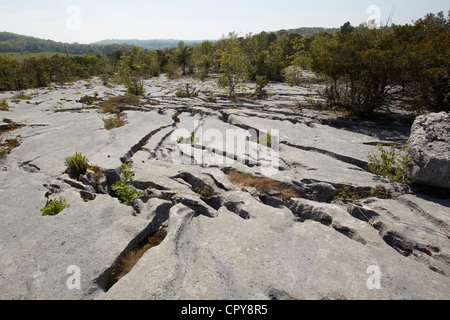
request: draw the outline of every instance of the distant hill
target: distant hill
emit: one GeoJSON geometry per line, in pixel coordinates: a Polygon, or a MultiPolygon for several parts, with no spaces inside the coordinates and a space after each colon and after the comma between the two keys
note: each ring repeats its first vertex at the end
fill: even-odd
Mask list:
{"type": "Polygon", "coordinates": [[[74,43],[70,44],[48,40],[6,32],[0,32],[0,53],[16,52],[17,53],[36,53],[51,52],[65,54],[73,54],[77,55],[80,54],[105,54],[116,49],[130,47],[126,45],[116,44],[105,45],[91,44],[84,44],[74,43]]]}
{"type": "MultiPolygon", "coordinates": [[[[123,44],[140,46],[145,49],[154,50],[158,50],[168,48],[172,48],[177,46],[180,40],[170,39],[151,39],[147,40],[127,39],[109,39],[93,43],[93,44],[100,45],[123,44]]],[[[337,28],[308,27],[307,27],[303,27],[301,28],[275,31],[274,34],[279,35],[283,33],[304,35],[306,37],[311,37],[321,32],[326,32],[331,34],[341,29],[337,28]]],[[[206,40],[182,40],[186,45],[191,46],[198,44],[206,40]]],[[[218,40],[207,40],[215,43],[218,40]]]]}
{"type": "MultiPolygon", "coordinates": [[[[180,40],[170,39],[152,39],[148,40],[126,39],[112,39],[108,40],[103,40],[92,44],[99,45],[124,44],[133,45],[139,46],[145,49],[153,50],[157,50],[176,47],[180,40]]],[[[182,40],[186,45],[191,46],[198,44],[205,40],[182,40]]]]}
{"type": "Polygon", "coordinates": [[[313,27],[301,27],[301,28],[282,30],[281,30],[274,32],[277,36],[283,33],[294,34],[298,34],[302,35],[306,37],[311,37],[319,33],[324,32],[331,34],[335,33],[335,32],[340,30],[340,28],[333,28],[313,27]]]}
{"type": "MultiPolygon", "coordinates": [[[[134,45],[139,46],[145,49],[153,50],[157,50],[176,47],[180,40],[170,39],[152,39],[148,40],[124,39],[105,40],[89,44],[70,43],[65,43],[48,40],[6,32],[0,32],[0,53],[11,53],[18,54],[33,53],[31,54],[40,53],[70,54],[74,55],[85,54],[94,54],[98,55],[105,54],[117,49],[127,49],[134,45]]],[[[339,30],[338,28],[303,27],[301,28],[275,31],[274,33],[278,35],[283,33],[294,34],[299,34],[310,37],[320,32],[324,32],[333,33],[339,30]]],[[[183,40],[186,45],[192,46],[200,43],[206,40],[183,40]]],[[[210,40],[209,41],[214,42],[217,40],[210,40]]]]}

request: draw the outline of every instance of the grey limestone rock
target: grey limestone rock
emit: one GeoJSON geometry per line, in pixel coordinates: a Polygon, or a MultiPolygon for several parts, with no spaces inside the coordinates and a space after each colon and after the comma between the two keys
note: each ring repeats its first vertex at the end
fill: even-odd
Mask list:
{"type": "MultiPolygon", "coordinates": [[[[81,80],[55,89],[35,89],[31,104],[19,100],[8,112],[0,112],[0,116],[25,125],[3,134],[5,140],[21,136],[20,144],[0,160],[0,299],[219,299],[223,300],[306,299],[450,299],[450,201],[412,193],[408,188],[382,180],[364,169],[368,153],[376,151],[376,143],[408,139],[407,130],[365,123],[358,125],[331,112],[298,106],[316,93],[314,88],[293,87],[271,82],[266,88],[270,95],[260,100],[240,98],[231,102],[218,93],[215,103],[207,100],[210,91],[219,92],[216,77],[202,81],[199,97],[184,100],[175,96],[176,89],[191,81],[187,79],[170,80],[162,76],[144,81],[148,97],[160,105],[149,104],[127,109],[127,125],[107,131],[95,107],[81,110],[79,91],[105,99],[124,94],[125,87],[106,88],[99,79],[92,79],[88,89],[81,80]],[[131,185],[144,196],[128,207],[109,193],[111,185],[119,180],[123,161],[132,164],[135,175],[131,185]],[[89,171],[76,182],[65,174],[64,158],[80,152],[101,172],[89,171]],[[342,186],[351,186],[351,190],[372,190],[378,186],[395,191],[391,199],[336,199],[342,186]],[[279,151],[269,155],[253,151],[268,147],[257,144],[255,130],[279,130],[279,151]],[[143,253],[130,271],[113,284],[112,279],[124,259],[137,252],[143,253]],[[42,216],[40,210],[52,199],[66,200],[70,206],[55,216],[42,216]],[[241,129],[249,134],[236,137],[249,148],[239,149],[226,135],[241,129]],[[272,158],[280,161],[265,171],[262,163],[272,158]],[[244,174],[234,180],[230,175],[231,169],[244,174]],[[178,148],[178,159],[173,153],[178,148]]],[[[445,122],[449,115],[441,114],[418,119],[412,134],[411,152],[417,153],[420,167],[428,168],[428,156],[434,153],[442,166],[446,157],[437,157],[449,146],[442,139],[448,132],[445,122]]],[[[437,175],[448,175],[444,169],[431,166],[437,175]]],[[[0,99],[11,99],[15,93],[0,93],[0,99]]]]}
{"type": "Polygon", "coordinates": [[[425,116],[419,116],[414,123],[411,130],[411,134],[408,143],[408,154],[412,161],[412,166],[408,173],[409,178],[420,184],[450,189],[450,113],[442,112],[440,113],[432,113],[425,116]]]}

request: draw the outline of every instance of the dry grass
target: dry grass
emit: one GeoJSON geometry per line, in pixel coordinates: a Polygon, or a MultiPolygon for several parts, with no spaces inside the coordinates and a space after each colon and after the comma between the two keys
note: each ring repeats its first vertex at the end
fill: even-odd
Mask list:
{"type": "Polygon", "coordinates": [[[120,258],[114,271],[113,279],[112,280],[114,283],[120,280],[124,276],[129,273],[139,260],[148,250],[161,244],[167,235],[167,232],[165,228],[161,228],[153,235],[148,238],[148,242],[143,243],[134,250],[120,258]]]}
{"type": "Polygon", "coordinates": [[[105,129],[110,130],[124,126],[126,124],[125,120],[127,117],[127,115],[125,114],[117,114],[115,115],[105,119],[103,119],[105,129]]]}
{"type": "Polygon", "coordinates": [[[230,172],[225,172],[228,176],[230,181],[234,184],[243,187],[250,187],[262,192],[266,192],[272,190],[278,191],[283,199],[295,198],[299,196],[297,192],[291,187],[282,182],[278,181],[265,177],[257,177],[250,174],[236,171],[228,171],[230,172]]]}
{"type": "Polygon", "coordinates": [[[0,136],[0,158],[1,158],[7,155],[15,148],[19,147],[21,143],[18,139],[20,136],[17,137],[13,139],[8,139],[4,142],[2,142],[4,137],[0,136]]]}
{"type": "Polygon", "coordinates": [[[119,107],[131,106],[135,106],[140,105],[142,104],[139,97],[133,94],[126,94],[126,95],[115,97],[101,103],[101,111],[104,113],[118,113],[119,111],[119,107]]]}
{"type": "Polygon", "coordinates": [[[0,135],[4,134],[5,133],[20,129],[21,128],[27,126],[24,124],[20,124],[10,120],[5,119],[2,121],[8,124],[5,129],[0,130],[0,135]]]}

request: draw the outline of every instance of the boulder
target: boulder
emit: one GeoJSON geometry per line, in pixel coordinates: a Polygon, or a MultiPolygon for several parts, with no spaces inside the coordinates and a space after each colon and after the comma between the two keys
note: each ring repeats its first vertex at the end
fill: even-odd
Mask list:
{"type": "Polygon", "coordinates": [[[408,173],[409,178],[419,184],[430,186],[450,189],[450,118],[449,113],[443,112],[439,113],[433,113],[423,116],[419,116],[414,123],[411,130],[411,134],[408,143],[408,154],[412,161],[412,165],[408,173]]]}

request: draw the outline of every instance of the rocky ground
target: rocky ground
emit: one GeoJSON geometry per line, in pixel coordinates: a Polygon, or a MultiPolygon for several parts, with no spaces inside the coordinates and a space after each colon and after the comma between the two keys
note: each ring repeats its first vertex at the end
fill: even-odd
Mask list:
{"type": "MultiPolygon", "coordinates": [[[[337,113],[310,107],[318,101],[318,84],[290,87],[281,83],[267,85],[267,98],[254,99],[244,94],[232,102],[221,95],[214,79],[204,81],[189,79],[169,80],[162,76],[145,81],[146,93],[142,104],[121,108],[127,117],[125,126],[106,131],[98,106],[80,103],[81,96],[94,96],[104,100],[126,93],[123,86],[106,87],[97,79],[24,92],[31,96],[23,100],[15,98],[16,92],[1,93],[0,99],[7,99],[10,111],[0,111],[2,139],[14,144],[9,154],[0,159],[0,299],[450,299],[450,199],[420,193],[367,172],[368,153],[377,153],[377,144],[405,143],[410,136],[410,126],[396,123],[378,123],[347,119],[337,113]],[[121,203],[110,191],[111,184],[118,180],[122,162],[132,163],[135,174],[133,185],[145,195],[131,206],[121,203]],[[65,159],[79,151],[104,172],[100,182],[86,176],[78,182],[65,173],[65,159]],[[71,206],[56,216],[42,216],[40,211],[51,199],[65,199],[71,206]],[[142,254],[126,275],[116,279],[120,263],[138,251],[142,254]],[[186,85],[200,90],[197,98],[180,98],[174,93],[186,85]],[[271,149],[259,143],[256,136],[271,132],[271,149]]],[[[247,84],[247,95],[253,91],[253,85],[247,84]]]]}

